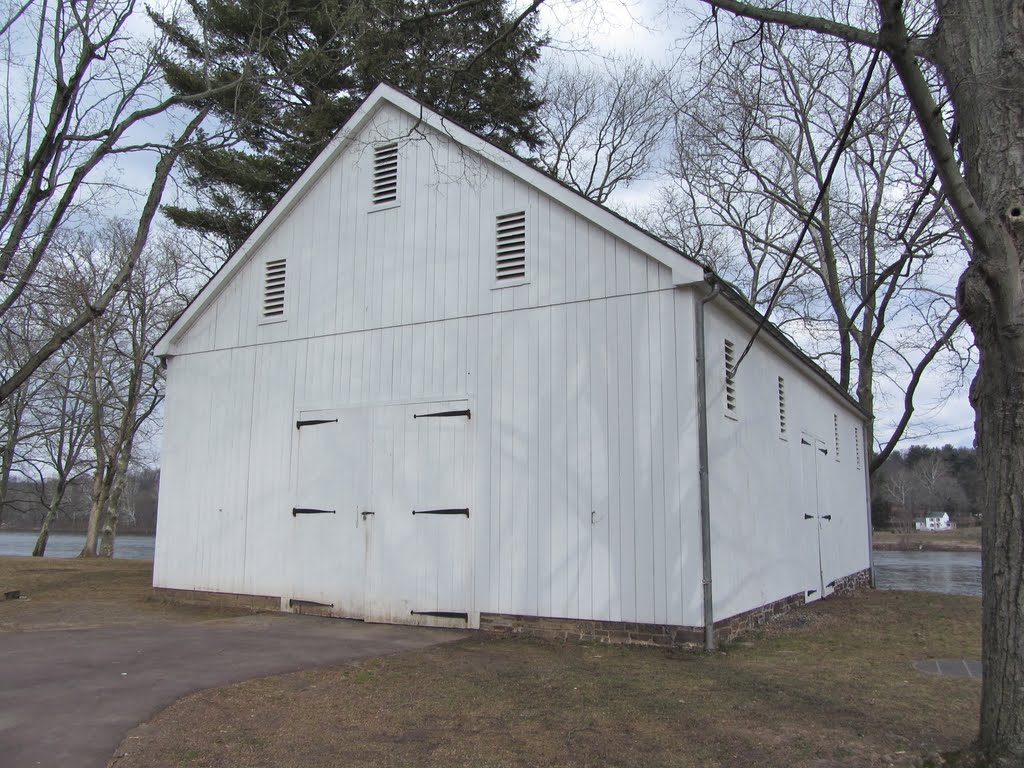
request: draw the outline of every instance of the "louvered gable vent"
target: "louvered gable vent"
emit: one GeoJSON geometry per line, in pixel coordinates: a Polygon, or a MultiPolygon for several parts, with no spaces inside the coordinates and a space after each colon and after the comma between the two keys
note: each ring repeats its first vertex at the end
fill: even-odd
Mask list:
{"type": "Polygon", "coordinates": [[[526,278],[526,215],[525,210],[496,216],[496,279],[499,283],[510,281],[520,281],[526,278]]]}
{"type": "Polygon", "coordinates": [[[737,397],[735,381],[736,371],[736,360],[734,343],[730,340],[726,339],[724,343],[725,375],[725,395],[726,393],[725,405],[727,414],[735,414],[737,407],[737,397]]]}
{"type": "Polygon", "coordinates": [[[372,200],[374,205],[380,205],[395,202],[397,198],[398,170],[398,144],[394,142],[374,147],[373,193],[372,200]]]}
{"type": "Polygon", "coordinates": [[[262,318],[267,319],[280,318],[284,316],[285,306],[286,259],[282,258],[267,261],[265,265],[262,318]]]}

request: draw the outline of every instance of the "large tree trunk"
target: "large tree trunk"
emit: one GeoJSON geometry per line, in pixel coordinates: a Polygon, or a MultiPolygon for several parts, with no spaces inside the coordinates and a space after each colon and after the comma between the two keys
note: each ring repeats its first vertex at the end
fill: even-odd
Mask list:
{"type": "Polygon", "coordinates": [[[79,556],[85,558],[98,556],[98,546],[101,518],[106,507],[112,480],[112,475],[106,462],[97,462],[96,473],[93,479],[93,484],[87,530],[85,543],[79,556]]]}
{"type": "Polygon", "coordinates": [[[986,753],[1001,757],[1014,767],[1024,764],[1024,602],[1024,584],[1021,562],[1024,551],[1024,372],[1020,364],[1008,365],[990,352],[983,353],[987,359],[972,388],[972,399],[977,413],[976,422],[978,459],[984,491],[983,498],[983,665],[981,745],[986,753]],[[1006,373],[993,375],[992,369],[1001,369],[1006,373]]]}
{"type": "Polygon", "coordinates": [[[107,507],[99,544],[99,556],[104,557],[113,557],[114,545],[119,517],[119,507],[127,477],[128,467],[133,445],[133,441],[130,437],[119,456],[111,488],[107,500],[107,507]]]}
{"type": "Polygon", "coordinates": [[[962,312],[973,330],[980,355],[979,370],[970,394],[976,415],[976,443],[982,482],[983,536],[983,678],[980,744],[985,754],[1006,765],[1024,765],[1024,283],[1024,98],[1024,6],[1017,0],[946,0],[938,4],[941,18],[936,56],[955,105],[961,136],[960,147],[966,182],[983,217],[976,228],[974,257],[959,286],[962,312]]]}
{"type": "Polygon", "coordinates": [[[61,477],[57,481],[56,487],[45,516],[32,553],[32,557],[41,557],[45,555],[45,551],[48,543],[48,539],[52,525],[55,520],[66,489],[66,483],[65,478],[61,477]]]}

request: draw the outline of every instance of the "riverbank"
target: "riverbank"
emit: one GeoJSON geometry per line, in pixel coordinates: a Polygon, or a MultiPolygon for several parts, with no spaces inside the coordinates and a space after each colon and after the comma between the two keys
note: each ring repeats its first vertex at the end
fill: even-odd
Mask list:
{"type": "Polygon", "coordinates": [[[968,528],[941,532],[919,532],[897,533],[886,531],[874,531],[872,543],[874,549],[888,551],[936,551],[959,552],[981,552],[981,528],[968,528]]]}

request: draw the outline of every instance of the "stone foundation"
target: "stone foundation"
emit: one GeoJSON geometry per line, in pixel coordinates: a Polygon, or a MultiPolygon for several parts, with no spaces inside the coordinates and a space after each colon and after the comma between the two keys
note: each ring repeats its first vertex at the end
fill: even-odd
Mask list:
{"type": "Polygon", "coordinates": [[[219,608],[243,609],[254,612],[275,611],[281,611],[281,601],[280,597],[194,590],[163,588],[153,588],[153,598],[180,604],[219,608]]]}
{"type": "MultiPolygon", "coordinates": [[[[590,620],[480,613],[480,630],[489,633],[563,641],[581,641],[646,645],[668,647],[702,645],[704,636],[703,627],[590,620]]],[[[255,612],[287,610],[296,613],[320,616],[332,616],[333,607],[300,600],[282,601],[280,597],[179,589],[153,588],[154,598],[182,604],[247,610],[255,612]]],[[[714,623],[715,643],[726,642],[806,603],[804,593],[798,593],[714,623]]],[[[867,569],[836,580],[834,595],[844,595],[870,587],[870,570],[867,569]]]]}
{"type": "Polygon", "coordinates": [[[868,589],[871,585],[871,572],[869,568],[839,579],[836,582],[834,588],[834,594],[839,595],[849,594],[862,589],[868,589]]]}
{"type": "MultiPolygon", "coordinates": [[[[563,641],[579,641],[649,645],[669,647],[703,645],[704,631],[701,627],[610,621],[599,621],[486,613],[480,613],[480,630],[491,633],[563,641]]],[[[727,642],[754,628],[805,604],[805,594],[798,593],[714,623],[715,643],[727,642]]],[[[835,595],[847,594],[870,586],[870,570],[864,570],[836,580],[835,595]]]]}

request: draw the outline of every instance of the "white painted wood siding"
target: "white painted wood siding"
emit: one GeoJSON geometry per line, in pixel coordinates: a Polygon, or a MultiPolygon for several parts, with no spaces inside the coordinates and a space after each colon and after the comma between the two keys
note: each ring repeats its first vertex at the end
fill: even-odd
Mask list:
{"type": "Polygon", "coordinates": [[[692,305],[686,292],[671,290],[266,345],[243,350],[182,355],[171,360],[155,585],[284,596],[290,560],[307,554],[290,550],[293,497],[290,451],[298,412],[312,409],[468,396],[473,412],[476,465],[473,475],[473,611],[695,625],[700,622],[700,563],[694,418],[693,389],[692,305]]]}
{"type": "Polygon", "coordinates": [[[755,326],[717,298],[708,306],[708,405],[714,604],[716,621],[817,586],[809,575],[817,562],[816,519],[805,519],[804,514],[812,514],[813,487],[818,489],[821,512],[833,518],[825,522],[826,582],[868,568],[870,543],[863,453],[858,467],[854,442],[862,439],[860,414],[762,332],[740,367],[735,381],[737,405],[734,417],[727,415],[724,400],[724,340],[734,341],[737,358],[746,345],[755,326]],[[783,440],[779,433],[778,376],[785,377],[788,432],[783,440]],[[829,453],[809,462],[805,454],[818,448],[801,444],[802,432],[822,441],[829,453]],[[834,418],[838,418],[840,449],[837,461],[834,442],[834,418]],[[808,475],[817,466],[817,478],[808,475]]]}
{"type": "MultiPolygon", "coordinates": [[[[173,355],[381,328],[670,288],[672,271],[600,229],[566,207],[430,129],[399,141],[399,205],[371,212],[372,148],[376,141],[409,135],[415,120],[393,107],[382,110],[365,132],[365,141],[355,143],[328,169],[181,339],[170,347],[173,355]],[[517,210],[526,210],[527,242],[527,284],[495,290],[495,216],[517,210]],[[256,320],[261,302],[265,260],[287,256],[286,322],[260,325],[256,320]]],[[[700,278],[700,269],[693,264],[694,279],[700,278]]]]}
{"type": "MultiPolygon", "coordinates": [[[[170,350],[155,586],[295,597],[295,560],[305,557],[290,509],[296,504],[295,422],[301,412],[427,401],[468,400],[473,411],[472,626],[481,612],[619,620],[699,626],[702,618],[692,295],[673,286],[672,271],[526,184],[437,134],[421,137],[406,114],[389,107],[370,124],[364,139],[342,153],[170,350]],[[495,215],[516,210],[527,211],[527,284],[494,288],[495,215]],[[374,142],[407,134],[399,149],[399,206],[370,212],[370,169],[374,142]],[[265,259],[288,258],[284,322],[259,322],[265,259]]],[[[711,312],[709,327],[716,615],[720,618],[803,589],[783,519],[791,501],[786,492],[793,470],[785,457],[804,424],[830,439],[833,402],[801,369],[758,347],[739,375],[740,421],[724,423],[713,372],[729,320],[711,312]],[[792,438],[781,446],[774,428],[776,367],[787,370],[792,438]]],[[[863,479],[844,458],[835,471],[838,497],[851,477],[849,499],[864,499],[863,479]]],[[[847,431],[853,416],[839,413],[847,431]]]]}

